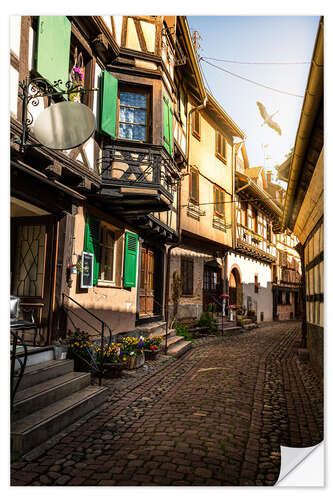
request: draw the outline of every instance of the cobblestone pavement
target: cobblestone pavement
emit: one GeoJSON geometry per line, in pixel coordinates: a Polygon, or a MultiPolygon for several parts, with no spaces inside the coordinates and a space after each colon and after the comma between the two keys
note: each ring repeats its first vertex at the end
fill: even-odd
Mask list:
{"type": "Polygon", "coordinates": [[[178,361],[162,356],[157,362],[150,362],[134,376],[127,376],[103,382],[109,387],[109,396],[101,409],[88,419],[79,421],[71,431],[38,458],[31,456],[12,465],[11,485],[103,485],[107,486],[162,485],[202,486],[213,485],[274,485],[280,473],[280,445],[305,447],[317,444],[323,437],[323,401],[319,382],[308,363],[299,362],[296,352],[300,339],[300,329],[297,323],[273,323],[234,337],[201,339],[194,348],[178,361]]]}

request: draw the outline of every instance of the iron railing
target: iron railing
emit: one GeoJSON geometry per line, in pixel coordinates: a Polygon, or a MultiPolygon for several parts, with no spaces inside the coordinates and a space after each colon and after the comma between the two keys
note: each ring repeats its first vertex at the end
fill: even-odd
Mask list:
{"type": "MultiPolygon", "coordinates": [[[[96,332],[99,336],[99,344],[101,349],[101,353],[105,352],[104,351],[104,346],[111,343],[112,337],[112,332],[110,327],[105,321],[100,318],[83,306],[73,298],[64,293],[62,293],[63,299],[62,306],[67,318],[73,326],[75,331],[80,331],[80,327],[75,324],[73,317],[77,318],[81,323],[83,323],[96,332]],[[97,328],[85,319],[74,309],[70,309],[65,303],[65,298],[69,300],[75,304],[78,308],[86,313],[96,320],[97,320],[100,325],[100,329],[97,328]],[[108,330],[109,334],[108,342],[105,342],[105,330],[108,330]]],[[[101,385],[102,378],[104,371],[104,357],[102,354],[100,363],[98,365],[89,351],[90,357],[90,362],[76,354],[80,360],[89,366],[91,370],[97,374],[99,379],[99,385],[101,385]]]]}

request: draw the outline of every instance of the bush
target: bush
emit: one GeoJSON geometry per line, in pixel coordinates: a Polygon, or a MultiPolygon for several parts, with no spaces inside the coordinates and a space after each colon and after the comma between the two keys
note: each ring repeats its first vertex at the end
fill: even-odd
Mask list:
{"type": "Polygon", "coordinates": [[[201,326],[208,327],[210,335],[211,334],[215,334],[217,330],[216,321],[213,319],[212,318],[208,311],[204,311],[201,315],[201,316],[198,323],[200,327],[201,326]]]}
{"type": "Polygon", "coordinates": [[[190,333],[189,334],[188,326],[180,323],[175,323],[174,327],[176,330],[177,337],[178,336],[183,336],[185,341],[191,341],[192,339],[192,337],[190,333]]]}

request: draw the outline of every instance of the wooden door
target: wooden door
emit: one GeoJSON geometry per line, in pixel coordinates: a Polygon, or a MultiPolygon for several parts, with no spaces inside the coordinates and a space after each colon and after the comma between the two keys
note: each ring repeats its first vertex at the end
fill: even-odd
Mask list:
{"type": "Polygon", "coordinates": [[[145,246],[142,246],[141,251],[141,262],[140,285],[140,308],[139,312],[140,316],[149,315],[154,315],[154,306],[155,284],[155,260],[154,251],[145,246]]]}
{"type": "Polygon", "coordinates": [[[214,297],[221,302],[220,294],[222,293],[222,272],[220,268],[208,265],[204,265],[204,276],[203,299],[203,309],[208,311],[209,304],[214,302],[213,297],[214,297]]]}
{"type": "Polygon", "coordinates": [[[40,333],[43,338],[38,337],[37,342],[44,345],[50,342],[52,315],[55,262],[55,245],[57,224],[54,217],[47,216],[43,217],[23,217],[11,219],[11,293],[21,298],[21,307],[32,310],[35,319],[40,327],[40,333]]]}

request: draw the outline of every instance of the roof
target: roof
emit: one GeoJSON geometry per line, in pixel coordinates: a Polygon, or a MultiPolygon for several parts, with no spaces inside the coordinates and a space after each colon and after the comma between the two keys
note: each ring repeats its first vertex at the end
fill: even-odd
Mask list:
{"type": "Polygon", "coordinates": [[[316,39],[303,104],[292,157],[288,179],[288,184],[283,214],[281,222],[281,231],[288,227],[293,231],[301,207],[312,178],[313,173],[323,146],[323,83],[324,57],[323,53],[324,43],[323,25],[324,21],[321,16],[316,39]]]}
{"type": "Polygon", "coordinates": [[[215,111],[219,118],[221,118],[224,122],[229,128],[234,136],[239,137],[244,140],[246,137],[245,133],[244,133],[227,113],[209,91],[206,88],[206,93],[208,98],[208,102],[207,106],[210,105],[214,111],[215,111]]]}

